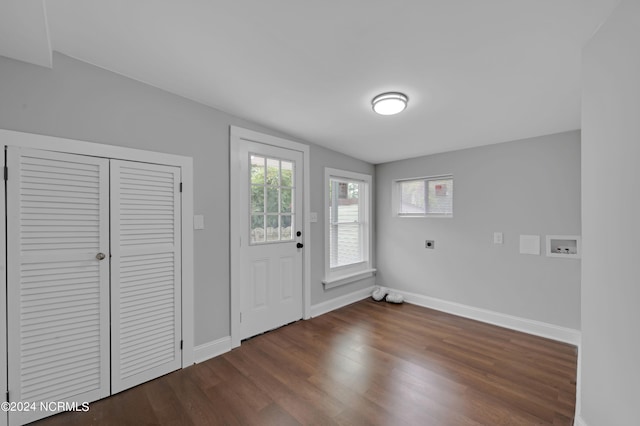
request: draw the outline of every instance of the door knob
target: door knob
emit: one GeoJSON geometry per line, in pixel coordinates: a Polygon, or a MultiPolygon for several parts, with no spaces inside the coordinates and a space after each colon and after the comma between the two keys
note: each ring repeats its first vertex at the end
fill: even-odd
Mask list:
{"type": "Polygon", "coordinates": [[[302,248],[305,246],[301,243],[297,243],[297,248],[302,248]]]}
{"type": "Polygon", "coordinates": [[[101,260],[105,259],[106,255],[103,253],[99,253],[96,255],[96,259],[101,260]]]}

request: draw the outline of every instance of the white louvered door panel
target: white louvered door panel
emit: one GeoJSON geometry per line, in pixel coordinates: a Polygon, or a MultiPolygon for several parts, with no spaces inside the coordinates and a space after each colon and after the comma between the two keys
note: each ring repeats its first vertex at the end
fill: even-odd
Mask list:
{"type": "Polygon", "coordinates": [[[112,392],[116,393],[180,368],[181,364],[181,268],[180,169],[175,167],[111,160],[111,217],[112,271],[111,315],[112,327],[112,392]]]}
{"type": "MultiPolygon", "coordinates": [[[[7,305],[6,300],[6,244],[0,243],[0,322],[0,382],[2,387],[0,390],[6,392],[8,388],[7,369],[7,355],[6,350],[7,336],[6,309],[7,305]]],[[[0,211],[5,212],[5,187],[0,185],[0,211]]],[[[6,426],[8,423],[8,412],[0,412],[0,426],[6,426]]],[[[6,226],[0,226],[0,241],[6,241],[6,226]]],[[[5,154],[5,164],[6,166],[6,152],[5,154]]]]}
{"type": "MultiPolygon", "coordinates": [[[[109,395],[109,283],[108,160],[91,157],[9,147],[7,151],[8,177],[7,185],[8,291],[8,378],[10,400],[26,402],[90,402],[109,395]],[[102,252],[108,257],[101,261],[95,256],[102,252]]],[[[10,412],[9,424],[23,424],[55,413],[39,410],[28,412],[10,412]]]]}

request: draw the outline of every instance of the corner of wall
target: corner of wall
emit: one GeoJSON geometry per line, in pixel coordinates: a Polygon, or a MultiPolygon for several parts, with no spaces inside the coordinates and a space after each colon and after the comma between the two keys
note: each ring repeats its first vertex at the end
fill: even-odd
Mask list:
{"type": "Polygon", "coordinates": [[[316,317],[345,306],[359,301],[365,299],[371,295],[374,287],[371,286],[324,302],[316,304],[311,306],[311,317],[316,317]]]}
{"type": "Polygon", "coordinates": [[[576,415],[575,419],[574,420],[574,426],[588,426],[586,422],[582,419],[580,415],[576,415]]]}

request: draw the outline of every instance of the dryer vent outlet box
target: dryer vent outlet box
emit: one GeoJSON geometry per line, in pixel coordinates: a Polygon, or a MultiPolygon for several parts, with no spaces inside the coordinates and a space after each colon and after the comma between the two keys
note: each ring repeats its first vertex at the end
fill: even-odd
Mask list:
{"type": "Polygon", "coordinates": [[[433,240],[426,240],[425,243],[425,248],[430,249],[434,249],[435,247],[435,241],[433,240]]]}
{"type": "Polygon", "coordinates": [[[581,239],[579,236],[561,235],[551,235],[547,237],[547,256],[550,257],[573,258],[580,258],[581,254],[581,239]]]}

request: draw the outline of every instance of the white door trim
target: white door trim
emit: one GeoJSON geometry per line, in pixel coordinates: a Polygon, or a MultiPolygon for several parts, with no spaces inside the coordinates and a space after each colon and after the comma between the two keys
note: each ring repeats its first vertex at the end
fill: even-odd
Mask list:
{"type": "MultiPolygon", "coordinates": [[[[194,364],[194,300],[193,201],[194,197],[193,190],[194,186],[193,177],[193,159],[189,157],[123,147],[41,135],[0,129],[0,146],[13,146],[116,159],[161,164],[180,167],[183,185],[182,200],[182,214],[181,218],[182,234],[182,329],[183,342],[182,363],[183,368],[194,364]]],[[[0,195],[4,200],[5,194],[4,185],[0,185],[0,195]]],[[[6,271],[5,256],[0,261],[2,269],[6,271]]],[[[9,179],[11,179],[11,169],[9,169],[9,179]]]]}
{"type": "MultiPolygon", "coordinates": [[[[0,225],[0,289],[0,383],[2,384],[0,390],[5,396],[8,389],[8,374],[6,366],[8,365],[7,352],[7,309],[6,292],[7,286],[6,275],[7,271],[6,264],[6,243],[6,228],[4,225],[0,225]]],[[[5,209],[5,185],[3,184],[0,191],[0,210],[4,215],[5,209]]],[[[7,426],[9,411],[0,413],[0,426],[7,426]]],[[[3,148],[2,150],[3,166],[7,154],[3,148]]]]}
{"type": "Polygon", "coordinates": [[[310,250],[311,244],[309,220],[310,204],[310,147],[304,144],[230,125],[230,261],[231,303],[230,308],[231,330],[231,344],[232,348],[240,346],[240,295],[239,270],[241,264],[240,259],[240,203],[244,201],[239,198],[240,180],[240,165],[238,160],[240,139],[271,145],[282,148],[303,152],[303,211],[302,232],[305,249],[303,253],[303,319],[310,319],[310,250]]]}

